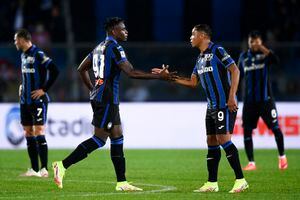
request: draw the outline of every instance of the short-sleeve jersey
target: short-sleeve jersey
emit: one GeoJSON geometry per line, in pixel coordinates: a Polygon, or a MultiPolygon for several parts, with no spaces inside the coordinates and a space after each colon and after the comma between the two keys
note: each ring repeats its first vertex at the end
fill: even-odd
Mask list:
{"type": "MultiPolygon", "coordinates": [[[[44,86],[47,81],[47,67],[52,60],[48,57],[45,54],[45,53],[34,45],[32,45],[27,51],[22,53],[21,56],[21,61],[22,83],[22,90],[20,98],[20,103],[23,104],[32,104],[40,102],[40,99],[32,99],[31,96],[31,92],[35,90],[40,89],[44,86]]],[[[49,100],[47,93],[46,94],[47,100],[49,100]]]]}
{"type": "Polygon", "coordinates": [[[267,56],[260,52],[254,53],[249,50],[248,51],[241,53],[238,64],[241,73],[241,77],[244,78],[244,102],[249,103],[259,102],[263,102],[273,98],[271,88],[269,77],[269,66],[272,64],[277,62],[277,58],[272,52],[267,56]]]}
{"type": "Polygon", "coordinates": [[[119,82],[121,70],[118,65],[122,62],[127,61],[126,55],[123,49],[114,38],[109,36],[94,49],[89,55],[89,57],[92,61],[93,70],[95,78],[95,83],[92,91],[90,95],[90,100],[94,100],[104,104],[119,104],[119,82]]]}
{"type": "Polygon", "coordinates": [[[231,80],[230,75],[227,69],[230,65],[235,63],[231,57],[225,50],[222,46],[210,42],[208,48],[202,53],[198,56],[196,64],[194,68],[193,72],[198,78],[206,94],[208,103],[208,109],[218,109],[225,108],[227,104],[231,84],[231,80]]]}

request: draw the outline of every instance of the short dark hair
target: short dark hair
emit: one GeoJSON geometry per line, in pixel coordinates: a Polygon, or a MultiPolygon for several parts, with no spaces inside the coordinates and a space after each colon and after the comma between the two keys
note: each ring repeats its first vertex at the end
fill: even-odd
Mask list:
{"type": "Polygon", "coordinates": [[[15,33],[18,38],[23,38],[28,41],[31,41],[31,35],[28,30],[24,29],[18,29],[20,30],[16,31],[16,33],[15,33]]]}
{"type": "Polygon", "coordinates": [[[105,31],[108,32],[112,30],[115,26],[121,23],[124,23],[124,20],[118,17],[114,17],[110,18],[107,18],[105,23],[104,24],[105,31]]]}
{"type": "Polygon", "coordinates": [[[253,30],[249,32],[248,37],[249,38],[253,38],[254,39],[258,38],[263,39],[262,34],[260,31],[257,30],[253,30]]]}
{"type": "Polygon", "coordinates": [[[209,38],[212,38],[212,31],[210,27],[206,24],[199,24],[193,27],[195,28],[195,29],[200,32],[200,31],[205,33],[205,34],[209,36],[209,38]]]}

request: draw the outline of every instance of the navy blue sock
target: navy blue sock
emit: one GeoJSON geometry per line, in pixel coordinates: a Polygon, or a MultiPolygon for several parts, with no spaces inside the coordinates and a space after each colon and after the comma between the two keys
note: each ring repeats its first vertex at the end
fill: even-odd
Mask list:
{"type": "Polygon", "coordinates": [[[254,161],[253,146],[252,133],[252,129],[244,129],[244,142],[245,150],[248,160],[253,162],[254,161]]]}
{"type": "Polygon", "coordinates": [[[234,171],[235,175],[236,175],[236,179],[240,179],[244,178],[240,163],[238,151],[235,145],[230,141],[227,142],[221,145],[226,153],[226,155],[227,159],[231,166],[234,171]]]}
{"type": "Polygon", "coordinates": [[[213,182],[217,182],[217,178],[219,162],[221,157],[221,153],[220,146],[218,145],[216,146],[208,146],[207,163],[208,175],[208,181],[213,182]]]}
{"type": "Polygon", "coordinates": [[[62,161],[63,165],[66,169],[70,167],[71,165],[76,163],[82,160],[88,156],[88,154],[97,149],[105,145],[105,142],[101,139],[98,137],[94,135],[94,136],[85,141],[78,145],[76,149],[67,157],[62,161]]]}
{"type": "Polygon", "coordinates": [[[110,148],[111,159],[113,163],[118,182],[125,181],[126,181],[125,173],[126,169],[126,164],[123,149],[123,142],[124,138],[123,135],[117,138],[111,138],[111,150],[110,148]]]}
{"type": "Polygon", "coordinates": [[[274,133],[275,139],[277,145],[278,151],[280,156],[284,155],[284,143],[283,134],[280,128],[277,127],[277,128],[272,129],[273,133],[274,133]]]}
{"type": "Polygon", "coordinates": [[[40,158],[41,164],[41,168],[44,168],[49,169],[47,168],[48,160],[48,148],[47,143],[45,137],[45,135],[40,135],[36,137],[37,142],[38,146],[38,150],[40,158]]]}
{"type": "Polygon", "coordinates": [[[37,147],[36,138],[33,136],[29,136],[31,137],[26,137],[27,145],[27,149],[28,153],[31,163],[31,167],[34,171],[38,172],[39,171],[38,156],[38,151],[37,147]]]}

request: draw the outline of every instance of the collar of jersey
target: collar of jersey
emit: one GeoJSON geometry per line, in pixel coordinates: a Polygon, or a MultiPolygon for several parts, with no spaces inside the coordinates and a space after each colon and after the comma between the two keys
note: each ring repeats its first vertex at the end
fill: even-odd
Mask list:
{"type": "Polygon", "coordinates": [[[202,53],[200,53],[200,56],[202,56],[210,50],[211,50],[211,48],[214,44],[214,43],[210,41],[207,49],[202,53]]]}
{"type": "Polygon", "coordinates": [[[261,54],[262,54],[262,53],[258,51],[259,52],[252,52],[249,48],[248,51],[248,55],[257,56],[255,55],[261,54]]]}
{"type": "Polygon", "coordinates": [[[23,53],[27,54],[30,53],[35,47],[35,45],[33,45],[23,53]]]}
{"type": "Polygon", "coordinates": [[[111,36],[107,36],[105,40],[109,40],[115,42],[117,44],[119,43],[111,36]]]}

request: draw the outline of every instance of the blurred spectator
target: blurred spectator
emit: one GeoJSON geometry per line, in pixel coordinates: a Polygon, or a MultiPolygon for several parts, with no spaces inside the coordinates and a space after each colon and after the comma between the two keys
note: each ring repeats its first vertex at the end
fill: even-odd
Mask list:
{"type": "Polygon", "coordinates": [[[145,88],[145,83],[139,82],[141,81],[134,80],[130,88],[126,90],[125,95],[125,100],[130,101],[134,101],[139,102],[148,100],[148,99],[150,95],[148,90],[146,86],[145,88]]]}
{"type": "Polygon", "coordinates": [[[0,102],[7,101],[13,101],[16,99],[18,99],[18,89],[19,83],[17,80],[18,74],[15,69],[14,71],[14,67],[9,61],[0,58],[0,102]]]}
{"type": "Polygon", "coordinates": [[[14,25],[14,29],[15,31],[22,28],[24,25],[24,7],[25,1],[23,0],[19,0],[18,3],[15,15],[14,25]]]}
{"type": "Polygon", "coordinates": [[[53,43],[54,42],[62,42],[66,41],[65,34],[65,22],[61,12],[59,5],[54,5],[51,12],[50,29],[50,31],[53,43]]]}
{"type": "Polygon", "coordinates": [[[50,39],[50,35],[48,31],[46,30],[45,29],[43,24],[42,23],[38,23],[35,27],[34,33],[33,31],[32,34],[32,39],[33,43],[40,47],[42,49],[49,52],[50,43],[51,43],[50,39]]]}

